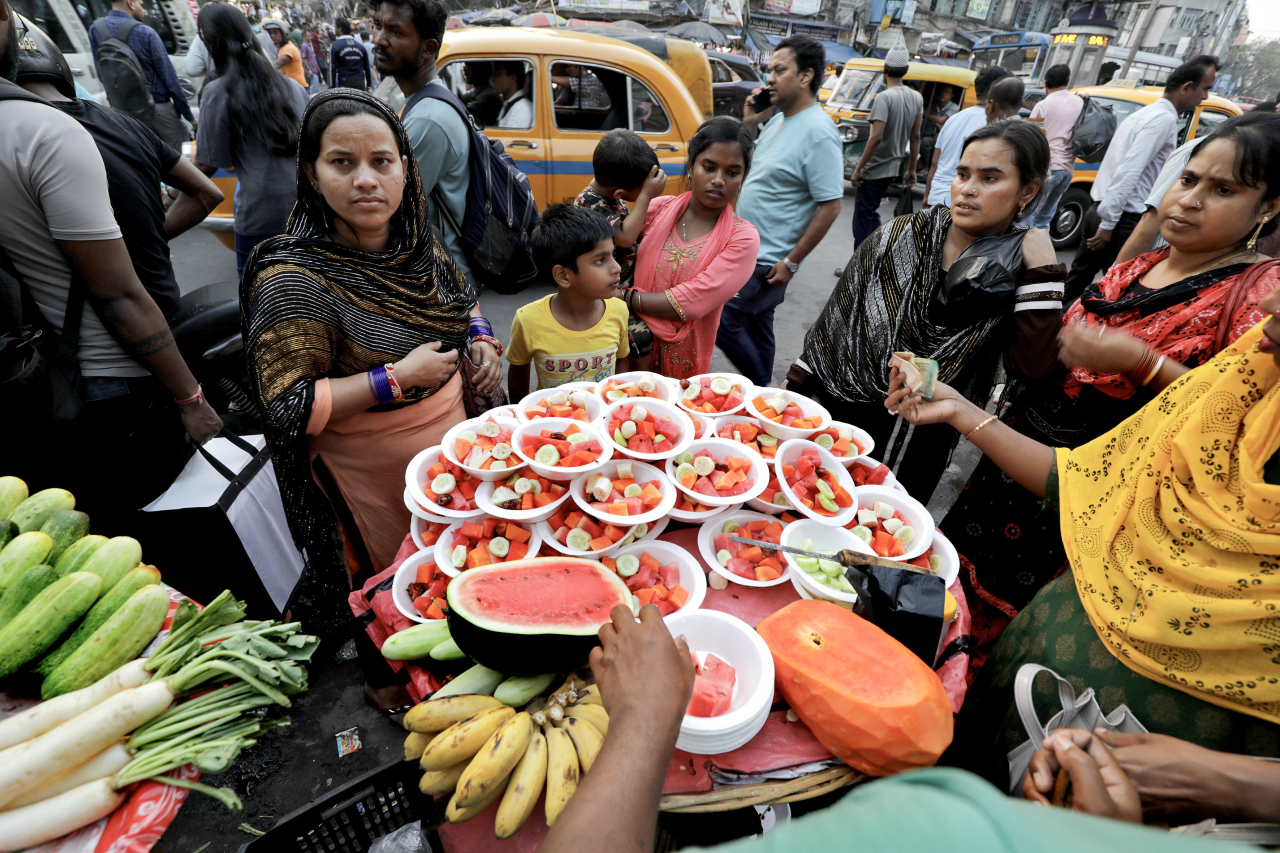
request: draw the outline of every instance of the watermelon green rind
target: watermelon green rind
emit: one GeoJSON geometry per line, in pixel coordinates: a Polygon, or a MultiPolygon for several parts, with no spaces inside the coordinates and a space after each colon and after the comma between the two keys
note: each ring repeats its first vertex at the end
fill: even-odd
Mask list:
{"type": "Polygon", "coordinates": [[[584,664],[598,641],[597,633],[616,605],[631,606],[632,597],[623,580],[596,561],[567,557],[545,557],[466,570],[450,583],[447,591],[449,632],[454,641],[474,662],[509,675],[537,675],[548,672],[565,672],[584,664]]]}

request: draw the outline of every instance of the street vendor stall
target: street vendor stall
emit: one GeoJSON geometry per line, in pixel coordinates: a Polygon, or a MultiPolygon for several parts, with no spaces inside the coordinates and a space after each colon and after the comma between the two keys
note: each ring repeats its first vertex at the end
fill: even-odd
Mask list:
{"type": "MultiPolygon", "coordinates": [[[[697,680],[664,787],[663,810],[697,814],[813,798],[875,775],[932,763],[951,738],[951,715],[963,703],[967,656],[954,653],[969,628],[956,553],[926,513],[873,457],[870,438],[854,425],[835,423],[818,403],[780,389],[756,388],[741,376],[717,374],[676,382],[651,374],[630,374],[598,383],[573,383],[464,422],[413,460],[406,473],[405,501],[415,518],[394,564],[350,595],[352,611],[419,703],[406,717],[405,759],[421,761],[422,792],[437,795],[446,850],[535,849],[573,791],[560,781],[567,760],[576,775],[587,773],[609,723],[585,663],[597,629],[615,605],[655,605],[694,653],[697,680]],[[895,713],[929,721],[926,734],[889,733],[905,743],[867,744],[851,752],[830,730],[830,713],[804,701],[798,688],[804,653],[788,650],[783,635],[807,612],[842,615],[864,634],[854,645],[874,648],[912,695],[895,713]],[[865,612],[902,641],[848,613],[865,612]],[[922,594],[898,596],[898,575],[922,594]],[[850,567],[870,559],[897,567],[850,567]]],[[[877,711],[874,696],[848,701],[877,711]]]]}

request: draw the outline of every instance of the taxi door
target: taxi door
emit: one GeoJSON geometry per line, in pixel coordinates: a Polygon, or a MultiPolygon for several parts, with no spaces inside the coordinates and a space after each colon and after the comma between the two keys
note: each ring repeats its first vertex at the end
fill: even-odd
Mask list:
{"type": "Polygon", "coordinates": [[[549,132],[551,148],[548,202],[571,202],[593,179],[592,157],[597,144],[608,130],[623,128],[634,130],[653,148],[668,178],[667,195],[681,189],[687,154],[686,138],[691,137],[696,127],[682,130],[672,108],[659,94],[661,89],[636,74],[598,62],[566,58],[546,58],[545,84],[548,89],[549,132]]]}
{"type": "Polygon", "coordinates": [[[543,102],[546,94],[538,88],[538,58],[531,56],[457,56],[452,54],[439,71],[440,81],[456,93],[466,91],[481,93],[469,103],[472,113],[488,138],[501,142],[518,167],[526,174],[539,208],[546,204],[548,147],[547,142],[547,115],[543,102]],[[502,96],[489,91],[494,69],[500,69],[499,77],[504,80],[513,77],[519,81],[521,95],[505,111],[502,96]],[[519,104],[522,99],[528,107],[519,104]]]}

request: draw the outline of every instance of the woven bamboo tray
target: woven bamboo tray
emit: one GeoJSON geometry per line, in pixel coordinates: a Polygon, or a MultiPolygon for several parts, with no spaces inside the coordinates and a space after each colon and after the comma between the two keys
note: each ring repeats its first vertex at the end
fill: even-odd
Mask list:
{"type": "Polygon", "coordinates": [[[720,812],[754,806],[795,802],[814,798],[864,781],[867,777],[847,765],[827,769],[791,780],[742,785],[722,786],[705,793],[668,795],[661,798],[659,806],[662,811],[686,814],[720,812]]]}

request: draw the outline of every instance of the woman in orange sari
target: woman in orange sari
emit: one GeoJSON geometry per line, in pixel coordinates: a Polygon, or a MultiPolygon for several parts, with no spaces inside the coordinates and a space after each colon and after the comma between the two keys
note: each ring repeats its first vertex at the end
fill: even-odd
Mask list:
{"type": "Polygon", "coordinates": [[[753,143],[742,122],[724,115],[705,122],[690,141],[687,169],[692,189],[676,197],[664,196],[650,202],[635,267],[634,286],[623,294],[632,316],[632,337],[638,344],[645,335],[643,326],[636,335],[637,317],[653,336],[651,357],[633,360],[633,366],[678,379],[709,372],[722,307],[753,274],[759,243],[757,228],[734,214],[732,203],[749,172],[753,143]]]}

